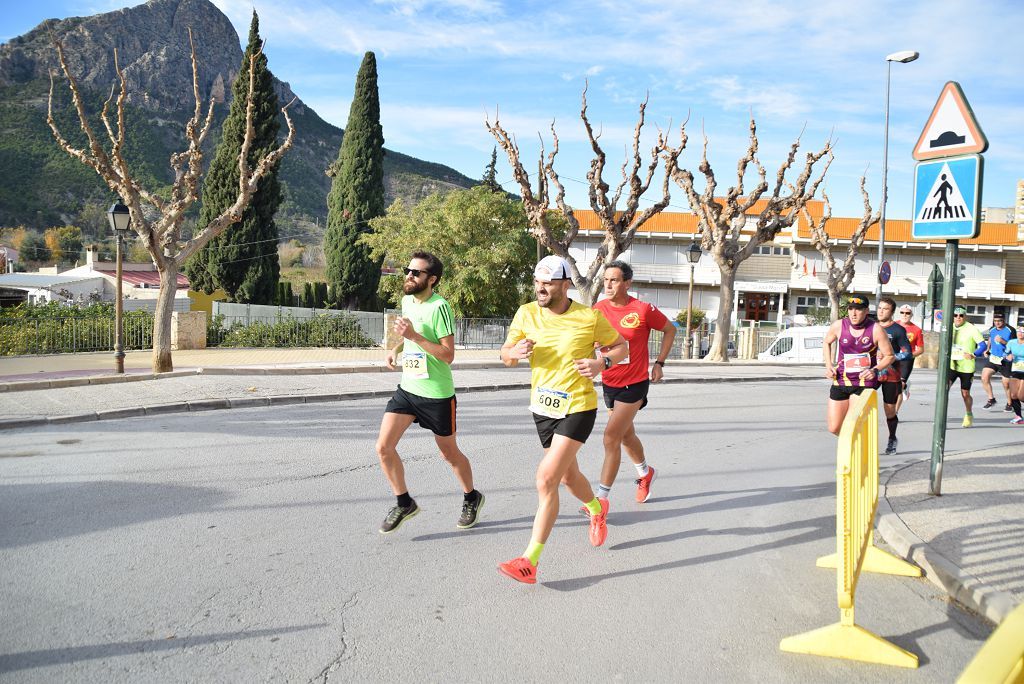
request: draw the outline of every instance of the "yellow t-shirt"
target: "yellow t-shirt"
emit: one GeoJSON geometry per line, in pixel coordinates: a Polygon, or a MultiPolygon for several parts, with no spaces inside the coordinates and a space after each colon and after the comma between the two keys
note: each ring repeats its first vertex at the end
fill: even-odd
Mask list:
{"type": "Polygon", "coordinates": [[[556,315],[532,302],[521,306],[514,316],[505,344],[514,344],[525,338],[532,340],[535,344],[530,362],[532,370],[531,385],[531,409],[538,413],[537,405],[552,405],[553,412],[545,414],[554,417],[590,410],[597,408],[597,396],[592,379],[581,376],[576,369],[574,360],[594,358],[594,341],[599,342],[603,347],[612,343],[620,336],[601,312],[571,301],[569,309],[563,315],[556,315]]]}

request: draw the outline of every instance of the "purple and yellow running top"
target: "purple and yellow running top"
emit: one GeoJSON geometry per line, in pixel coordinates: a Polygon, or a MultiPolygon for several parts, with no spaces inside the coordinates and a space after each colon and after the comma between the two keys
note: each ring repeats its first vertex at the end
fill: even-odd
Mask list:
{"type": "Polygon", "coordinates": [[[877,377],[863,382],[860,378],[860,373],[876,365],[877,346],[874,341],[873,336],[874,321],[869,319],[865,321],[863,329],[859,330],[852,327],[848,318],[844,318],[842,322],[834,385],[876,388],[878,384],[877,377]]]}

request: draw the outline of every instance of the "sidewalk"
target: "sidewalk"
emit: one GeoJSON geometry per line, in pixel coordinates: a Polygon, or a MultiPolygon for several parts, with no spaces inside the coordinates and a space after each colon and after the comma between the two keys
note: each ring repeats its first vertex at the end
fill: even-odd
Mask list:
{"type": "MultiPolygon", "coordinates": [[[[400,376],[385,369],[381,350],[297,349],[211,349],[174,352],[175,372],[154,376],[149,370],[150,352],[130,352],[126,358],[126,375],[112,375],[113,359],[111,353],[0,358],[0,430],[180,412],[390,397],[400,376]]],[[[953,598],[998,624],[1024,597],[1024,462],[1023,446],[950,454],[946,456],[942,497],[928,495],[929,461],[922,458],[882,471],[877,532],[897,553],[921,566],[930,579],[948,592],[953,598]]],[[[805,381],[821,379],[821,367],[743,362],[708,364],[698,361],[669,361],[665,382],[752,382],[805,381]]],[[[454,366],[457,392],[471,392],[529,388],[528,368],[505,369],[497,359],[497,350],[460,350],[454,366]]]]}

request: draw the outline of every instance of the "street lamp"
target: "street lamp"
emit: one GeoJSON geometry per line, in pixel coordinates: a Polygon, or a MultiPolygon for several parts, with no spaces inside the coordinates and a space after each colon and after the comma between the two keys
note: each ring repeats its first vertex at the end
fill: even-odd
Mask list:
{"type": "MultiPolygon", "coordinates": [[[[885,112],[885,125],[882,174],[883,191],[882,195],[879,228],[878,266],[880,270],[884,255],[885,226],[887,195],[887,173],[888,151],[889,117],[889,106],[891,67],[892,62],[907,63],[914,61],[919,58],[919,53],[915,51],[901,51],[886,56],[887,68],[885,112]]],[[[882,281],[878,278],[876,294],[876,306],[882,295],[882,281]]]]}
{"type": "Polygon", "coordinates": [[[686,319],[686,359],[692,359],[692,353],[691,318],[692,314],[694,275],[695,267],[702,255],[702,250],[699,244],[694,240],[687,250],[687,256],[690,266],[690,274],[688,300],[687,314],[686,319]]]}
{"type": "Polygon", "coordinates": [[[116,237],[116,288],[115,311],[115,373],[124,374],[123,326],[122,267],[122,246],[123,240],[129,229],[130,221],[129,209],[119,200],[110,207],[107,213],[110,226],[116,237]]]}

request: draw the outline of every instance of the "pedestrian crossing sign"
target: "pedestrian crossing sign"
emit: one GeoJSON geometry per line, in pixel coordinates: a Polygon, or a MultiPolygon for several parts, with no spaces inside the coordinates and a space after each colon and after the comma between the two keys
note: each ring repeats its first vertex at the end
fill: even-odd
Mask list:
{"type": "Polygon", "coordinates": [[[977,237],[980,228],[979,211],[983,166],[982,155],[974,154],[919,162],[916,166],[914,194],[914,214],[912,226],[912,239],[963,239],[977,237]]]}

